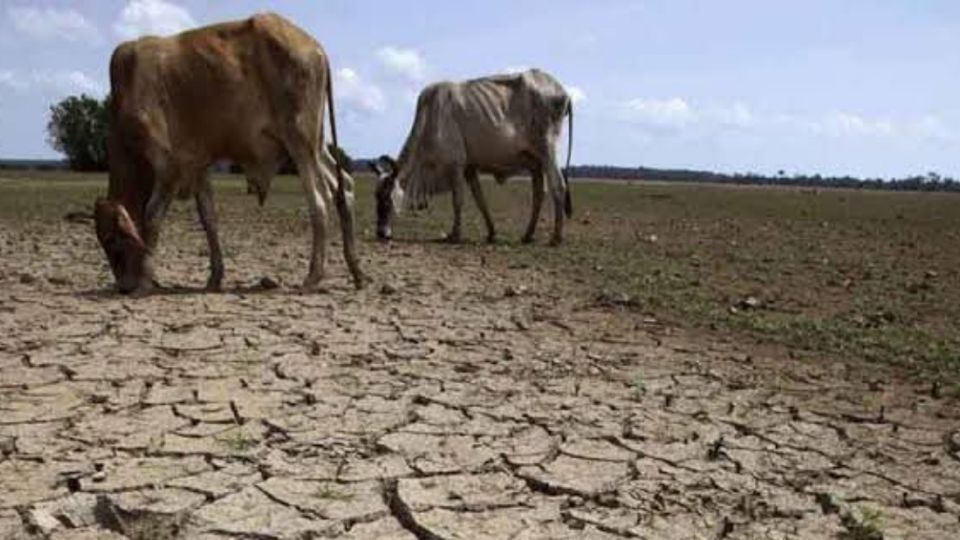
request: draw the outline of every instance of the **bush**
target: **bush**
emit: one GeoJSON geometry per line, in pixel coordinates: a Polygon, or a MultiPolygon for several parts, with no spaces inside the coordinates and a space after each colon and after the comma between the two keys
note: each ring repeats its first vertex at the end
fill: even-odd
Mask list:
{"type": "Polygon", "coordinates": [[[108,97],[102,101],[83,94],[79,96],[71,96],[50,107],[51,116],[47,126],[49,144],[56,150],[66,155],[70,168],[77,171],[105,171],[108,165],[107,144],[107,134],[108,130],[107,113],[108,97]]]}

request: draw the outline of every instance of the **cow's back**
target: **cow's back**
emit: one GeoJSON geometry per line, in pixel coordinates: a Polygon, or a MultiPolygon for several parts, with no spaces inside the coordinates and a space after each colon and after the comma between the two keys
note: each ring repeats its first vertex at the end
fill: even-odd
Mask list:
{"type": "MultiPolygon", "coordinates": [[[[456,84],[456,114],[471,160],[479,163],[503,161],[511,161],[506,164],[515,167],[525,165],[519,161],[522,154],[539,153],[544,140],[555,135],[568,107],[569,97],[561,84],[548,74],[539,70],[531,69],[520,73],[490,76],[471,80],[456,84]]],[[[493,168],[480,166],[493,172],[497,172],[493,168]]]]}
{"type": "Polygon", "coordinates": [[[291,114],[290,108],[311,104],[319,115],[323,102],[325,78],[328,72],[324,53],[316,41],[293,24],[274,14],[260,14],[248,19],[204,27],[166,38],[148,37],[121,44],[115,51],[111,61],[112,120],[126,154],[166,154],[183,167],[201,167],[217,159],[249,160],[263,137],[281,138],[281,133],[274,133],[291,114]]]}

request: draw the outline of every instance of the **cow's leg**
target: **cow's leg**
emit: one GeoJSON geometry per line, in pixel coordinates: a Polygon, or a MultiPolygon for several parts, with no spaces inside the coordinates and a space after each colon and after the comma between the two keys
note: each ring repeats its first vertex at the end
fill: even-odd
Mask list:
{"type": "Polygon", "coordinates": [[[269,190],[269,177],[259,173],[248,173],[246,178],[247,184],[247,193],[256,195],[260,207],[263,207],[269,190]]]}
{"type": "Polygon", "coordinates": [[[322,162],[320,166],[320,170],[328,189],[333,190],[342,234],[343,250],[345,260],[354,282],[356,288],[363,288],[365,277],[360,268],[356,252],[355,239],[354,183],[352,178],[346,171],[342,171],[340,176],[344,184],[341,190],[335,173],[337,164],[325,146],[321,154],[322,162]]]}
{"type": "Polygon", "coordinates": [[[173,200],[174,194],[168,183],[159,183],[152,192],[145,209],[143,223],[143,238],[146,249],[146,253],[143,262],[141,278],[136,291],[141,294],[149,292],[155,284],[155,252],[161,226],[173,200]]]}
{"type": "Polygon", "coordinates": [[[545,186],[542,170],[533,170],[531,177],[532,197],[531,214],[529,222],[522,240],[523,243],[529,243],[533,241],[541,210],[545,191],[545,186]]]}
{"type": "Polygon", "coordinates": [[[224,267],[222,253],[218,235],[218,221],[213,198],[213,190],[209,178],[204,178],[195,197],[199,220],[205,232],[209,250],[210,266],[210,274],[206,286],[207,291],[221,291],[224,272],[224,267]]]}
{"type": "Polygon", "coordinates": [[[459,166],[448,172],[452,173],[451,188],[453,207],[453,222],[451,232],[446,236],[446,241],[450,243],[460,243],[462,240],[462,218],[464,171],[459,166]]]}
{"type": "Polygon", "coordinates": [[[466,181],[470,188],[474,199],[484,219],[488,233],[487,240],[490,243],[494,243],[496,239],[496,234],[493,221],[491,217],[489,209],[486,203],[485,198],[476,169],[470,168],[465,173],[466,181]]]}
{"type": "Polygon", "coordinates": [[[303,283],[303,290],[315,290],[324,275],[326,254],[327,205],[329,201],[329,186],[324,182],[320,182],[319,166],[318,157],[315,150],[305,147],[291,148],[291,154],[296,162],[305,195],[311,222],[312,244],[308,273],[303,283]]]}
{"type": "Polygon", "coordinates": [[[550,241],[550,245],[558,245],[562,242],[565,213],[564,207],[565,189],[565,183],[562,174],[557,166],[552,151],[544,167],[548,182],[550,191],[554,204],[554,229],[550,241]]]}

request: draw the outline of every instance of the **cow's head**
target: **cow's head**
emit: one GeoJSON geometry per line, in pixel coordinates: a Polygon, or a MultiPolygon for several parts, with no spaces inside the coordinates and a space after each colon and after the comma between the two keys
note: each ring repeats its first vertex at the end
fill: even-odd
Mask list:
{"type": "Polygon", "coordinates": [[[377,226],[376,233],[378,240],[388,240],[392,238],[391,221],[396,211],[402,195],[402,189],[397,183],[398,165],[390,156],[383,155],[373,162],[371,166],[378,176],[377,185],[375,194],[376,204],[377,226]]]}
{"type": "Polygon", "coordinates": [[[147,249],[132,218],[124,206],[114,201],[101,198],[95,202],[94,215],[97,238],[106,255],[116,282],[117,289],[124,294],[140,289],[143,284],[149,285],[153,280],[146,267],[147,249]]]}

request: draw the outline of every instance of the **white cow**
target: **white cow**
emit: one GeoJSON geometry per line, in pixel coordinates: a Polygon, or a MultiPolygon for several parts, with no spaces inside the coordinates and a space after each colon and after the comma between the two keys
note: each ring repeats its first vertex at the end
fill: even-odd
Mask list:
{"type": "Polygon", "coordinates": [[[559,244],[562,239],[564,217],[573,213],[567,179],[557,166],[555,149],[565,115],[569,118],[567,168],[572,146],[572,100],[560,83],[544,71],[533,69],[519,73],[491,76],[459,82],[443,82],[430,85],[419,94],[414,124],[397,161],[383,155],[374,166],[379,176],[376,198],[378,239],[389,239],[392,235],[390,223],[393,214],[402,207],[423,208],[432,195],[452,191],[454,216],[452,228],[447,238],[451,242],[461,241],[461,215],[464,182],[468,185],[486,223],[489,241],[495,241],[496,233],[478,177],[478,173],[490,173],[502,184],[510,175],[528,171],[532,179],[533,199],[530,220],[523,238],[524,243],[532,241],[542,205],[546,179],[554,204],[554,227],[551,244],[559,244]]]}

